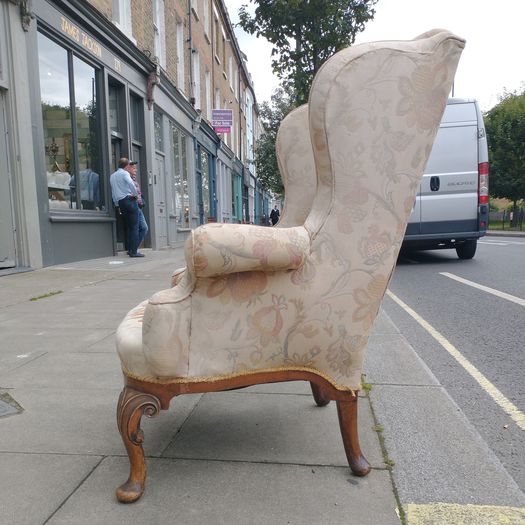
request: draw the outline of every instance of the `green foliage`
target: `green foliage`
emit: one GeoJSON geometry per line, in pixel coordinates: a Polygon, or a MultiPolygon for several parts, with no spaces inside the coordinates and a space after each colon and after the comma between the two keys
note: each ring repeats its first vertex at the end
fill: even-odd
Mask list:
{"type": "Polygon", "coordinates": [[[515,205],[519,200],[525,198],[525,89],[521,94],[515,93],[505,93],[500,102],[484,115],[489,149],[490,173],[490,192],[492,196],[510,199],[515,205]]]}
{"type": "Polygon", "coordinates": [[[264,37],[274,46],[272,64],[273,71],[281,80],[284,87],[295,92],[297,106],[307,102],[311,84],[314,76],[324,62],[338,51],[352,44],[357,33],[363,30],[366,22],[374,17],[375,11],[371,8],[378,0],[248,0],[257,5],[253,18],[249,13],[247,5],[243,5],[239,11],[240,25],[247,33],[264,37]]]}
{"type": "Polygon", "coordinates": [[[295,106],[293,100],[293,96],[289,90],[279,88],[272,93],[271,104],[264,102],[260,105],[260,117],[265,131],[261,136],[257,142],[255,152],[255,162],[258,180],[264,190],[273,192],[274,194],[284,196],[284,188],[278,168],[275,148],[277,133],[281,122],[284,118],[295,106]]]}

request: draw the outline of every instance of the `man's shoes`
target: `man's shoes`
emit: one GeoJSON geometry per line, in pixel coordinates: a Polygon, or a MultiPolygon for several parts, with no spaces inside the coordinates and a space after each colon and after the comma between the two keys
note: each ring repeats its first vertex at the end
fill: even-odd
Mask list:
{"type": "Polygon", "coordinates": [[[129,253],[129,257],[144,257],[146,256],[142,253],[139,252],[135,253],[129,253]]]}

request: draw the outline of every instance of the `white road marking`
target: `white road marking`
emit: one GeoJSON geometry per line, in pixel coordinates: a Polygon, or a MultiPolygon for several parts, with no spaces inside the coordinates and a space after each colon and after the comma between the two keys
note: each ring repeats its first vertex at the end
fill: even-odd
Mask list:
{"type": "Polygon", "coordinates": [[[472,281],[468,280],[447,272],[440,272],[440,275],[450,278],[467,285],[481,290],[499,297],[523,306],[525,306],[525,300],[507,293],[482,285],[472,281]]]}
{"type": "Polygon", "coordinates": [[[490,240],[486,240],[482,241],[478,241],[478,243],[490,245],[504,245],[502,246],[511,245],[525,245],[525,242],[514,241],[510,240],[494,240],[488,241],[490,240]]]}
{"type": "Polygon", "coordinates": [[[525,415],[491,382],[466,358],[440,333],[404,302],[389,290],[387,290],[386,294],[402,308],[436,340],[465,370],[474,379],[502,410],[507,413],[521,430],[525,430],[525,415]]]}

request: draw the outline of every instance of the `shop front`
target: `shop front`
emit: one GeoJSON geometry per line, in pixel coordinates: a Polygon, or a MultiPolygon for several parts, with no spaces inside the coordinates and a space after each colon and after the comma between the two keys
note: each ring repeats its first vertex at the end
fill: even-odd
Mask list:
{"type": "Polygon", "coordinates": [[[149,168],[148,149],[149,135],[147,125],[148,110],[146,102],[148,78],[154,70],[154,64],[123,40],[119,41],[111,24],[91,9],[62,2],[60,10],[46,1],[35,3],[36,24],[31,26],[35,68],[33,74],[33,122],[35,149],[34,156],[36,183],[40,221],[43,266],[111,255],[124,247],[124,230],[113,205],[108,177],[115,170],[120,156],[138,161],[138,172],[145,199],[149,201],[147,176],[149,168]]]}

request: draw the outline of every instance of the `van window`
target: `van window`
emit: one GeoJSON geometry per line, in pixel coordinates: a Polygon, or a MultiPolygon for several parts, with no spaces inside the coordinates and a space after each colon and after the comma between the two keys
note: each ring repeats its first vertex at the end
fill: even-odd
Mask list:
{"type": "Polygon", "coordinates": [[[449,104],[447,105],[442,119],[442,123],[462,122],[467,121],[477,121],[477,117],[475,104],[471,103],[463,103],[461,104],[449,104]]]}

